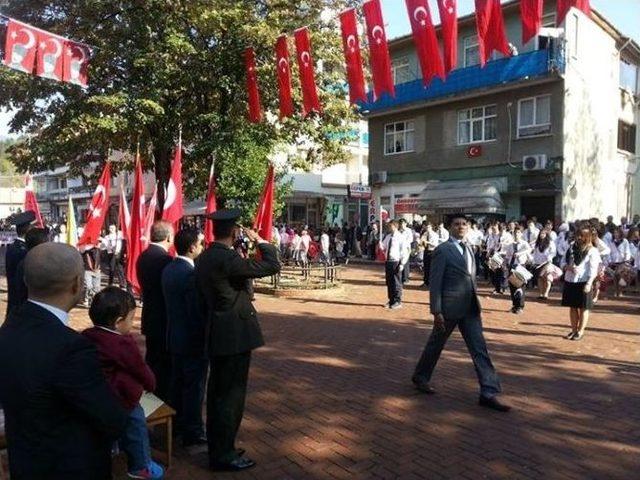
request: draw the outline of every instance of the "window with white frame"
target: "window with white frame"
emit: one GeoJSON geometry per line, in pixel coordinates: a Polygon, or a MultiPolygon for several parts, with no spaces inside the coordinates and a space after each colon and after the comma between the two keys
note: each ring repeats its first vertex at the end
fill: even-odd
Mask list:
{"type": "Polygon", "coordinates": [[[463,42],[464,48],[464,67],[468,67],[480,64],[479,47],[478,43],[478,39],[476,35],[472,35],[464,38],[463,42]]]}
{"type": "Polygon", "coordinates": [[[385,155],[391,155],[401,153],[414,152],[415,126],[414,121],[404,121],[387,124],[385,126],[385,155]]]}
{"type": "Polygon", "coordinates": [[[409,81],[413,80],[411,74],[409,58],[405,56],[406,57],[400,57],[392,60],[392,72],[394,84],[396,85],[409,82],[409,81]]]}
{"type": "Polygon", "coordinates": [[[518,138],[523,138],[547,134],[551,133],[551,95],[544,95],[542,96],[528,98],[519,100],[518,105],[518,138]]]}
{"type": "Polygon", "coordinates": [[[479,107],[458,111],[458,144],[462,145],[492,141],[497,138],[497,109],[496,105],[491,105],[487,106],[479,107]]]}
{"type": "MultiPolygon", "coordinates": [[[[543,28],[556,28],[556,15],[555,11],[544,15],[543,14],[541,26],[543,28]]],[[[536,38],[536,43],[537,45],[536,50],[540,50],[550,48],[550,41],[552,41],[551,37],[538,35],[536,38]]]]}

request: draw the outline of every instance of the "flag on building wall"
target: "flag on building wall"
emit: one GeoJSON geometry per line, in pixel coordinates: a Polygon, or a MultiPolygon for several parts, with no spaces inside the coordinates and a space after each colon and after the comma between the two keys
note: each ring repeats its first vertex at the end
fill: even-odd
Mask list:
{"type": "Polygon", "coordinates": [[[351,8],[342,12],[340,18],[343,46],[346,68],[347,79],[349,86],[350,103],[354,104],[358,102],[367,100],[366,93],[362,56],[359,37],[357,27],[357,22],[355,9],[351,8]]]}
{"type": "Polygon", "coordinates": [[[522,31],[522,36],[523,44],[527,43],[538,34],[541,27],[543,14],[543,0],[521,0],[520,9],[521,9],[522,31]]]}
{"type": "Polygon", "coordinates": [[[478,36],[480,63],[483,67],[490,58],[493,51],[495,50],[502,53],[506,56],[510,56],[511,54],[506,34],[503,15],[500,0],[475,0],[476,12],[476,20],[478,36]]]}
{"type": "Polygon", "coordinates": [[[457,67],[458,49],[458,31],[457,8],[457,0],[438,0],[438,6],[440,15],[443,46],[443,56],[445,71],[447,75],[457,67]]]}
{"type": "Polygon", "coordinates": [[[429,6],[427,0],[406,0],[406,5],[410,20],[416,52],[421,69],[424,86],[429,85],[434,77],[439,77],[444,80],[445,77],[444,66],[440,53],[438,41],[429,6]]]}
{"type": "Polygon", "coordinates": [[[387,39],[381,7],[379,0],[368,0],[363,4],[370,55],[370,63],[374,89],[374,100],[379,98],[385,93],[395,97],[395,90],[387,39]]]}
{"type": "Polygon", "coordinates": [[[557,0],[557,25],[561,25],[564,21],[570,9],[574,7],[583,12],[586,16],[591,16],[590,0],[557,0]]]}

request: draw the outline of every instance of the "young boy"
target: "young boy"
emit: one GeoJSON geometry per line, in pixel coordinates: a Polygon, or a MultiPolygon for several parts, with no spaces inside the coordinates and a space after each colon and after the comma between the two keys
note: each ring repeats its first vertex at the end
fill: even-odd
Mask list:
{"type": "Polygon", "coordinates": [[[154,391],[156,383],[153,373],[144,361],[133,338],[130,334],[136,307],[135,300],[131,294],[112,285],[95,294],[88,314],[95,326],[82,333],[96,345],[102,369],[108,382],[123,405],[130,413],[125,433],[119,441],[119,446],[128,456],[128,477],[136,479],[162,479],[164,474],[162,467],[151,460],[148,432],[145,415],[139,401],[144,391],[154,391]]]}

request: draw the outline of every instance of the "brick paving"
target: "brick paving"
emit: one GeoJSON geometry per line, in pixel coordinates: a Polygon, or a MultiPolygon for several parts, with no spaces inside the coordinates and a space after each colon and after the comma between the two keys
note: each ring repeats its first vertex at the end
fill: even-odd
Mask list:
{"type": "MultiPolygon", "coordinates": [[[[640,478],[640,325],[638,297],[604,301],[594,310],[591,327],[582,342],[570,342],[561,337],[568,332],[568,311],[559,306],[558,291],[547,305],[531,300],[522,316],[510,315],[508,297],[492,297],[482,288],[485,331],[492,359],[501,377],[505,398],[515,409],[506,415],[477,407],[478,388],[473,367],[459,333],[453,333],[432,380],[438,395],[422,396],[411,387],[410,376],[432,325],[428,312],[428,292],[418,289],[417,273],[405,293],[404,309],[391,312],[380,307],[386,302],[381,266],[349,266],[340,292],[309,292],[305,299],[284,299],[258,294],[257,304],[268,346],[255,352],[245,419],[241,428],[238,445],[259,463],[255,469],[238,474],[216,474],[206,471],[206,451],[177,449],[175,465],[166,480],[210,479],[468,479],[572,479],[623,480],[640,478]]],[[[86,310],[75,310],[72,323],[77,329],[86,324],[86,310]]]]}

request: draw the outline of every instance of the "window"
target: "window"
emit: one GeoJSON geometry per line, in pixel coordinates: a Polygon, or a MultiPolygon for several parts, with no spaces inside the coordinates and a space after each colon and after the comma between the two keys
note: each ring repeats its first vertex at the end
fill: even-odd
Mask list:
{"type": "Polygon", "coordinates": [[[518,104],[518,138],[523,138],[548,134],[551,133],[550,107],[551,103],[551,95],[542,96],[524,99],[520,100],[518,104]]]}
{"type": "Polygon", "coordinates": [[[389,155],[414,151],[414,146],[415,126],[413,121],[407,121],[405,122],[398,122],[385,125],[385,155],[389,155]]]}
{"type": "Polygon", "coordinates": [[[637,95],[640,91],[639,77],[640,75],[640,68],[636,65],[631,64],[623,59],[621,59],[620,64],[620,87],[623,89],[627,89],[637,95]]]}
{"type": "Polygon", "coordinates": [[[480,64],[479,48],[477,36],[473,35],[464,38],[464,67],[468,67],[480,64]]]}
{"type": "Polygon", "coordinates": [[[636,126],[634,125],[628,124],[622,121],[619,121],[618,128],[618,149],[631,153],[636,154],[636,126]]]}
{"type": "MultiPolygon", "coordinates": [[[[537,50],[541,50],[548,49],[552,50],[553,48],[554,39],[551,37],[543,35],[540,35],[536,37],[537,39],[537,50]]],[[[542,18],[541,28],[556,28],[556,14],[552,12],[552,13],[545,14],[542,18]]]]}
{"type": "Polygon", "coordinates": [[[458,144],[461,145],[491,141],[496,139],[497,121],[497,108],[494,104],[489,106],[480,107],[459,111],[458,114],[458,144]]]}
{"type": "Polygon", "coordinates": [[[392,60],[392,72],[394,84],[399,84],[406,83],[413,80],[410,70],[410,65],[408,57],[402,57],[392,60]]]}

